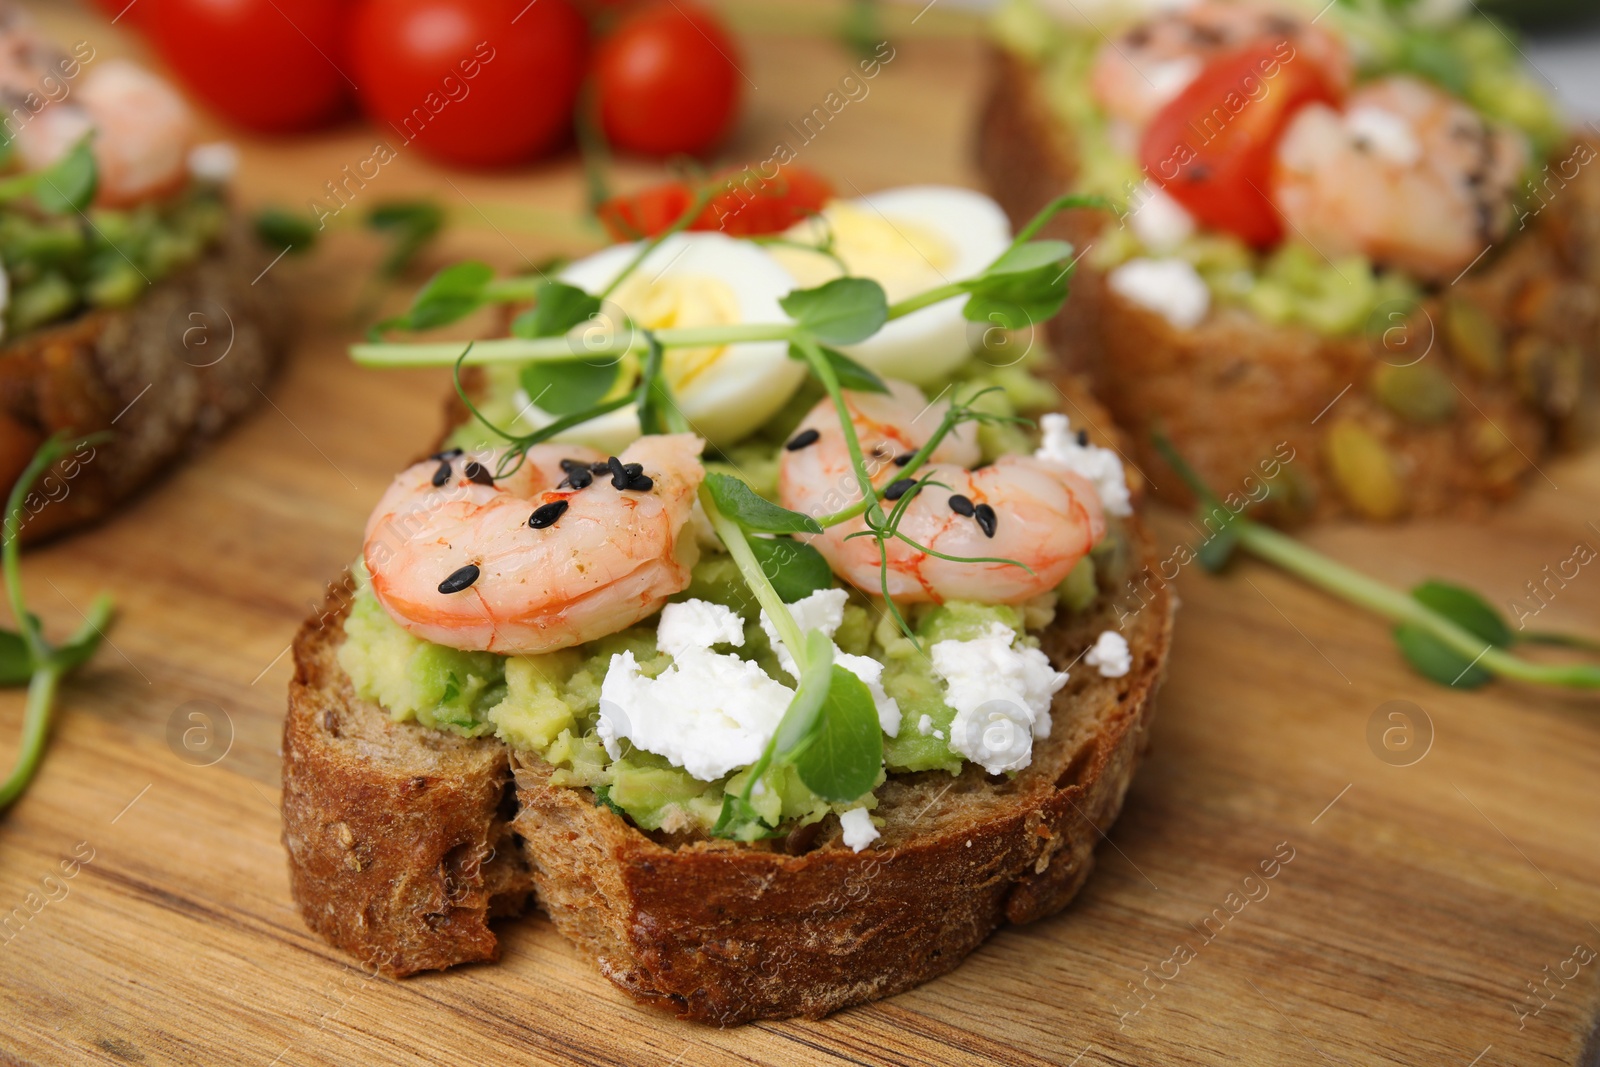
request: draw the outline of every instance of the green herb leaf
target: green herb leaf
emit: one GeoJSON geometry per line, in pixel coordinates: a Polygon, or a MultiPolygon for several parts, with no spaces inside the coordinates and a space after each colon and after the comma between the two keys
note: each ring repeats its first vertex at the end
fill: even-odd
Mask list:
{"type": "Polygon", "coordinates": [[[780,305],[800,327],[819,340],[831,344],[852,344],[866,339],[879,331],[888,319],[888,303],[881,285],[870,279],[843,276],[814,289],[792,291],[780,300],[780,305]]]}
{"type": "Polygon", "coordinates": [[[408,268],[417,256],[443,229],[446,217],[444,210],[431,200],[385,202],[375,206],[365,220],[369,228],[389,237],[394,244],[380,267],[380,273],[387,277],[396,277],[408,268]]]}
{"type": "Polygon", "coordinates": [[[493,278],[493,271],[487,264],[476,261],[466,261],[442,269],[418,292],[410,308],[405,314],[378,324],[373,329],[374,340],[380,339],[383,332],[389,330],[422,331],[457,322],[483,305],[486,288],[493,278]]]}
{"type": "Polygon", "coordinates": [[[753,532],[782,534],[795,533],[822,533],[822,527],[811,517],[783,508],[761,497],[742,479],[719,472],[707,472],[705,481],[720,512],[745,530],[753,532]]]}
{"type": "Polygon", "coordinates": [[[83,210],[93,202],[98,186],[98,170],[87,137],[78,142],[64,157],[38,174],[38,183],[34,190],[34,198],[40,209],[49,214],[72,214],[83,210]]]}
{"type": "Polygon", "coordinates": [[[1479,638],[1497,647],[1510,647],[1515,636],[1501,614],[1478,594],[1466,588],[1436,580],[1429,580],[1412,590],[1413,598],[1479,638]]]}
{"type": "Polygon", "coordinates": [[[627,812],[610,798],[610,786],[600,785],[593,788],[597,807],[605,807],[619,816],[626,817],[627,812]]]}
{"type": "Polygon", "coordinates": [[[1238,544],[1238,533],[1230,526],[1222,528],[1200,547],[1196,554],[1196,558],[1207,571],[1213,573],[1220,573],[1232,559],[1238,544]]]}
{"type": "Polygon", "coordinates": [[[825,558],[811,545],[786,538],[750,538],[748,543],[763,572],[784,603],[794,603],[817,591],[833,587],[833,573],[825,558]]]}
{"type": "MultiPolygon", "coordinates": [[[[836,349],[820,345],[819,349],[833,370],[842,388],[860,392],[888,394],[890,390],[881,378],[872,371],[836,349]]],[[[789,358],[805,363],[805,355],[798,346],[791,344],[788,352],[789,358]]]]}
{"type": "Polygon", "coordinates": [[[33,663],[26,643],[20,634],[10,631],[0,630],[0,686],[10,687],[29,684],[33,673],[33,663]]]}
{"type": "Polygon", "coordinates": [[[301,214],[291,212],[279,207],[272,206],[259,211],[252,221],[256,236],[263,244],[276,248],[288,248],[291,253],[297,253],[311,249],[316,244],[318,232],[312,221],[301,214]]]}
{"type": "Polygon", "coordinates": [[[1493,675],[1487,670],[1443,643],[1429,632],[1416,624],[1402,623],[1393,630],[1394,637],[1405,659],[1423,676],[1436,683],[1461,689],[1476,689],[1493,680],[1493,675]]]}
{"type": "Polygon", "coordinates": [[[574,327],[588,320],[601,310],[601,301],[583,290],[565,283],[554,281],[543,281],[536,288],[536,303],[532,308],[518,315],[512,324],[511,331],[513,336],[527,339],[563,336],[574,327]]]}
{"type": "Polygon", "coordinates": [[[832,641],[818,630],[805,632],[805,659],[801,666],[801,674],[796,693],[779,724],[771,744],[777,762],[786,762],[812,740],[831,685],[833,648],[832,641]]]}
{"type": "Polygon", "coordinates": [[[656,434],[668,432],[667,413],[673,410],[671,395],[662,377],[664,351],[652,333],[645,333],[648,346],[646,359],[635,393],[638,420],[643,434],[656,434]]]}
{"type": "Polygon", "coordinates": [[[568,361],[537,361],[524,367],[519,375],[520,383],[533,403],[542,410],[552,415],[568,415],[584,411],[597,405],[614,386],[620,371],[620,362],[608,358],[605,363],[595,364],[580,360],[568,361]]]}
{"type": "MultiPolygon", "coordinates": [[[[981,275],[965,285],[972,295],[963,309],[963,315],[967,320],[1015,330],[1025,329],[1048,320],[1060,310],[1067,296],[1072,270],[1071,265],[1053,263],[1028,271],[981,275]]],[[[1020,253],[1029,246],[1024,245],[1015,250],[1020,253]]]]}
{"type": "Polygon", "coordinates": [[[985,269],[979,277],[991,277],[1040,271],[1047,267],[1053,267],[1058,272],[1073,260],[1074,246],[1067,242],[1056,240],[1042,240],[1029,242],[1010,248],[985,269]]]}
{"type": "Polygon", "coordinates": [[[716,822],[710,832],[713,837],[747,842],[779,836],[775,829],[766,824],[750,803],[741,797],[731,793],[725,795],[722,809],[716,822]]]}
{"type": "Polygon", "coordinates": [[[820,797],[832,803],[848,803],[868,793],[876,783],[883,757],[882,734],[871,693],[862,681],[844,668],[832,665],[831,678],[819,717],[819,729],[795,759],[795,767],[803,783],[820,797]]]}

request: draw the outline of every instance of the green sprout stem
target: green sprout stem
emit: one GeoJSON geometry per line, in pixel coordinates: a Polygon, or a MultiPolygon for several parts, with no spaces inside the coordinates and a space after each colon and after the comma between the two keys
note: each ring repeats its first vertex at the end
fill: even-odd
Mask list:
{"type": "MultiPolygon", "coordinates": [[[[1600,666],[1591,664],[1559,665],[1534,663],[1511,654],[1473,634],[1411,596],[1332,559],[1278,531],[1237,514],[1228,520],[1227,528],[1235,534],[1241,547],[1332,595],[1397,623],[1408,623],[1422,629],[1460,655],[1497,676],[1525,682],[1584,689],[1600,688],[1600,666]]],[[[1231,513],[1165,438],[1157,435],[1156,447],[1199,499],[1208,512],[1231,513]]]]}

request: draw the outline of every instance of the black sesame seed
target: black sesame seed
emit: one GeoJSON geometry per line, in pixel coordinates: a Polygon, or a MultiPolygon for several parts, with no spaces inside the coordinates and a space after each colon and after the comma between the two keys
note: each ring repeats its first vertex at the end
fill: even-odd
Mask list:
{"type": "Polygon", "coordinates": [[[625,467],[617,457],[612,456],[607,459],[607,469],[611,475],[613,487],[618,490],[625,490],[630,480],[630,476],[625,467]]]}
{"type": "Polygon", "coordinates": [[[589,462],[568,458],[564,458],[559,461],[560,468],[565,472],[570,473],[576,470],[588,470],[590,466],[589,462]]]}
{"type": "Polygon", "coordinates": [[[626,488],[631,491],[642,492],[647,492],[653,489],[653,480],[649,477],[641,474],[632,477],[629,482],[626,488]]]}
{"type": "Polygon", "coordinates": [[[986,537],[993,538],[995,534],[997,522],[997,514],[989,504],[979,504],[975,506],[973,516],[986,537]]]}
{"type": "Polygon", "coordinates": [[[1087,447],[1089,444],[1089,435],[1087,429],[1079,429],[1077,436],[1077,443],[1082,447],[1087,447]]]}
{"type": "Polygon", "coordinates": [[[914,457],[916,453],[904,453],[895,457],[893,461],[896,466],[902,468],[909,464],[914,457]]]}
{"type": "Polygon", "coordinates": [[[438,585],[438,591],[442,594],[452,594],[466,589],[473,585],[480,575],[480,567],[475,564],[469,564],[460,568],[451,574],[438,585]]]}
{"type": "Polygon", "coordinates": [[[949,499],[949,505],[952,511],[961,516],[970,517],[974,516],[974,506],[970,498],[959,494],[954,494],[949,499]]]}
{"type": "Polygon", "coordinates": [[[897,501],[916,485],[915,479],[909,478],[904,478],[895,481],[888,485],[884,491],[884,498],[891,501],[897,501]]]}
{"type": "Polygon", "coordinates": [[[575,468],[569,469],[567,476],[558,487],[569,487],[575,490],[580,490],[588,487],[592,484],[594,476],[588,469],[586,465],[580,465],[575,468]]]}
{"type": "Polygon", "coordinates": [[[469,461],[464,468],[464,473],[468,480],[476,484],[486,486],[493,486],[495,479],[491,472],[476,461],[469,461]]]}
{"type": "Polygon", "coordinates": [[[797,451],[808,447],[816,443],[820,438],[820,431],[815,428],[809,428],[794,435],[784,446],[787,451],[797,451]]]}
{"type": "Polygon", "coordinates": [[[623,470],[630,478],[640,476],[643,471],[643,465],[639,463],[630,463],[623,465],[623,470]]]}
{"type": "Polygon", "coordinates": [[[588,465],[588,469],[592,474],[601,475],[608,473],[610,470],[609,461],[596,461],[588,465]]]}
{"type": "Polygon", "coordinates": [[[429,456],[428,459],[439,460],[448,460],[460,457],[463,453],[463,450],[459,448],[454,448],[448,450],[437,452],[429,456]]]}
{"type": "Polygon", "coordinates": [[[431,482],[434,487],[442,487],[452,476],[452,471],[451,464],[447,461],[442,461],[432,477],[431,482]]]}
{"type": "Polygon", "coordinates": [[[534,510],[528,522],[529,526],[534,529],[542,529],[552,526],[570,508],[567,500],[558,500],[543,505],[534,510]]]}

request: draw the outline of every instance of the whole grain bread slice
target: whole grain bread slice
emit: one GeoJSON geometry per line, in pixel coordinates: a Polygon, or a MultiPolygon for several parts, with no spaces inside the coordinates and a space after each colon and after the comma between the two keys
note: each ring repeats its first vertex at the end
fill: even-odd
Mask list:
{"type": "MultiPolygon", "coordinates": [[[[1071,367],[1088,375],[1096,392],[1132,439],[1133,455],[1158,495],[1182,505],[1192,498],[1151,444],[1151,431],[1161,429],[1216,490],[1249,496],[1260,481],[1264,464],[1293,450],[1271,503],[1283,521],[1350,515],[1375,520],[1475,512],[1514,493],[1546,453],[1592,435],[1600,377],[1600,168],[1575,162],[1595,159],[1600,143],[1581,140],[1556,151],[1538,214],[1445,291],[1429,299],[1401,330],[1385,318],[1371,336],[1326,337],[1305,326],[1270,324],[1241,308],[1218,308],[1197,328],[1185,330],[1112,292],[1089,254],[1081,261],[1055,334],[1071,367]]],[[[1049,101],[1037,68],[1026,59],[996,47],[990,88],[977,131],[977,157],[990,189],[1017,226],[1074,184],[1079,170],[1075,138],[1049,101]]],[[[1056,217],[1049,231],[1087,250],[1115,220],[1100,212],[1076,211],[1056,217]]]]}
{"type": "Polygon", "coordinates": [[[381,707],[358,698],[337,659],[352,589],[348,581],[333,589],[322,611],[303,625],[294,642],[295,667],[283,737],[283,839],[289,855],[292,893],[309,927],[371,968],[395,977],[497,956],[497,941],[488,920],[521,912],[532,885],[525,861],[508,828],[510,769],[507,747],[492,738],[469,738],[393,720],[381,707]]]}
{"type": "MultiPolygon", "coordinates": [[[[591,790],[550,785],[548,764],[486,738],[469,740],[389,720],[382,710],[358,699],[337,660],[348,588],[336,590],[326,611],[304,625],[294,645],[296,668],[285,731],[283,813],[294,895],[309,925],[332,943],[395,976],[493,956],[495,940],[486,920],[510,909],[531,884],[554,923],[626,993],[686,1018],[723,1025],[761,1018],[818,1016],[909,988],[952,969],[1002,923],[1028,923],[1064,908],[1090,874],[1095,844],[1114,821],[1148,739],[1171,639],[1175,597],[1167,583],[1147,580],[1158,556],[1141,524],[1130,518],[1097,569],[1098,597],[1085,611],[1062,616],[1040,639],[1052,662],[1067,668],[1107,629],[1120,629],[1134,654],[1132,671],[1116,679],[1079,665],[1054,701],[1052,733],[1035,744],[1031,766],[1008,780],[969,765],[958,777],[941,772],[892,775],[877,793],[883,836],[859,854],[844,845],[834,816],[777,842],[752,845],[643,832],[601,805],[591,790]],[[514,769],[516,811],[508,835],[499,798],[514,769]]],[[[1058,381],[1068,413],[1102,442],[1127,446],[1077,379],[1058,381]]]]}

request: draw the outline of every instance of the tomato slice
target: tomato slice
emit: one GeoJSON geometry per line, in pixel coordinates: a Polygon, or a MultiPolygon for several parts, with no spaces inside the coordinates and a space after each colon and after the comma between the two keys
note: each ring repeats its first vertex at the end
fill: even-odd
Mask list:
{"type": "MultiPolygon", "coordinates": [[[[766,177],[760,168],[734,168],[707,179],[713,188],[722,188],[687,228],[694,231],[720,231],[737,238],[780,233],[818,211],[834,196],[831,183],[812,171],[796,166],[779,166],[774,177],[766,177]]],[[[659,235],[669,229],[692,206],[700,187],[681,180],[655,186],[633,195],[612,198],[600,206],[599,217],[615,241],[636,240],[659,235]]]]}
{"type": "Polygon", "coordinates": [[[1297,53],[1287,41],[1263,40],[1212,60],[1186,89],[1164,107],[1151,122],[1141,141],[1140,159],[1148,174],[1205,226],[1233,233],[1255,247],[1273,246],[1284,237],[1282,220],[1267,195],[1275,148],[1290,119],[1300,108],[1315,102],[1338,104],[1337,81],[1304,53],[1297,53]]]}

